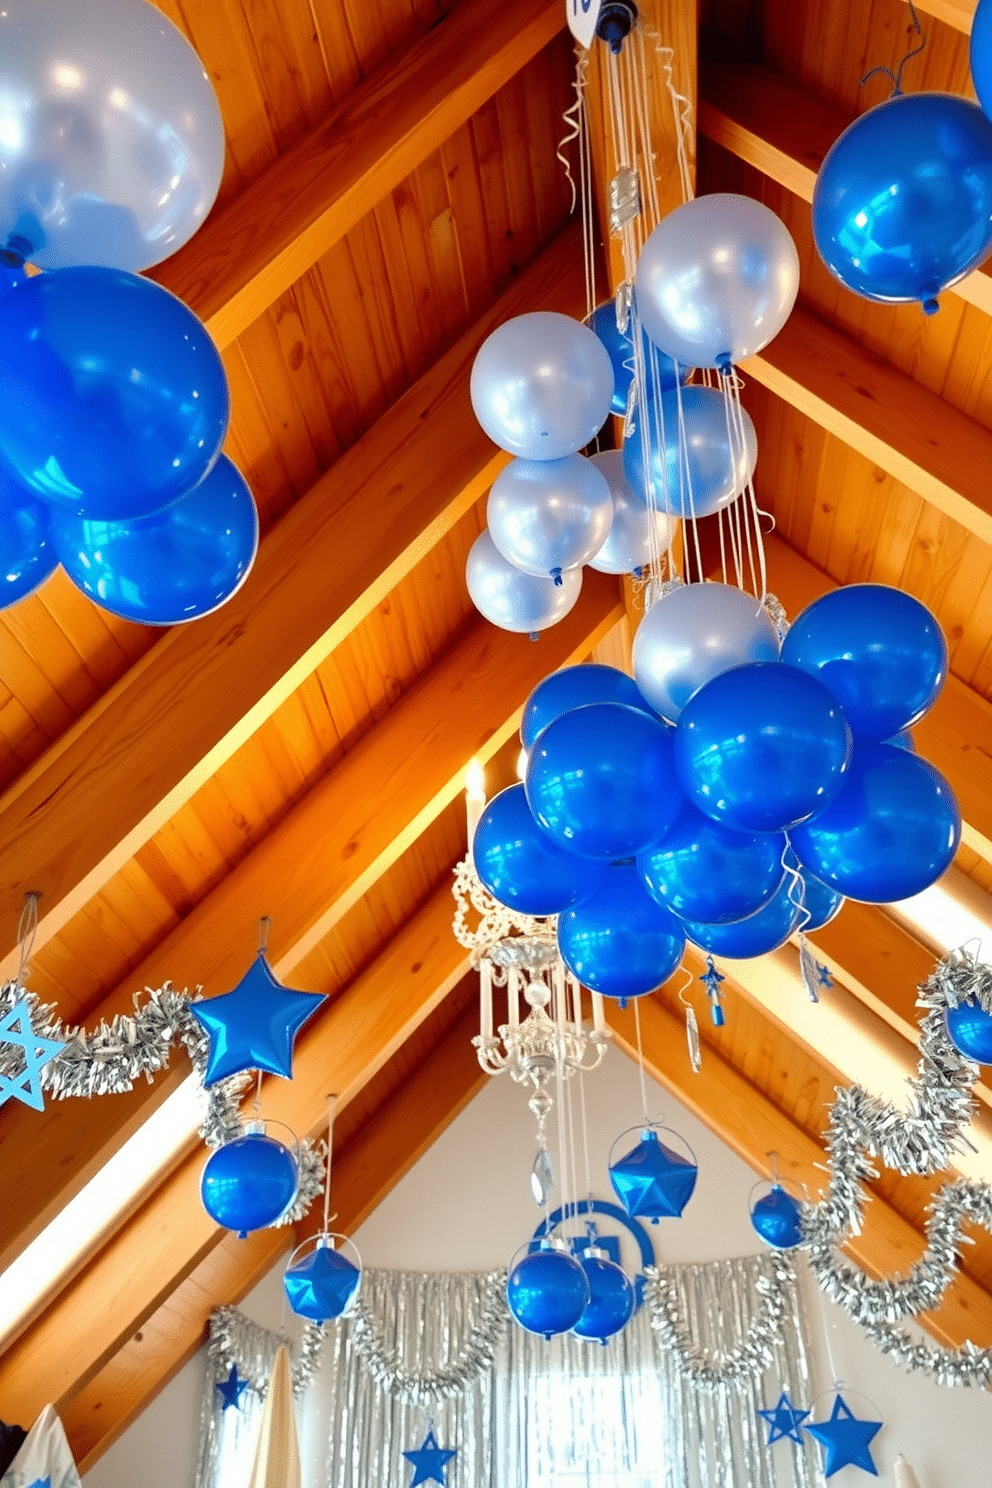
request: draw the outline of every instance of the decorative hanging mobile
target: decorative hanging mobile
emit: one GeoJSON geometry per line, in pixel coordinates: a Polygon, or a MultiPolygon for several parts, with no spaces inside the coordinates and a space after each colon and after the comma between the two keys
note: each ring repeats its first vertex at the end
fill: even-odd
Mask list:
{"type": "Polygon", "coordinates": [[[883,1422],[859,1419],[852,1412],[838,1389],[829,1418],[818,1423],[805,1422],[803,1429],[823,1447],[825,1476],[829,1477],[846,1466],[855,1466],[877,1477],[878,1473],[870,1451],[870,1443],[881,1429],[883,1422]]]}
{"type": "Polygon", "coordinates": [[[618,1158],[613,1153],[639,1128],[631,1128],[616,1139],[610,1152],[609,1175],[614,1189],[629,1216],[648,1219],[656,1225],[660,1218],[679,1218],[694,1192],[699,1169],[688,1144],[675,1133],[649,1118],[647,1104],[647,1088],[640,1022],[640,1011],[636,1003],[634,1008],[638,1061],[644,1119],[638,1142],[618,1158]],[[689,1155],[684,1157],[660,1140],[661,1131],[683,1143],[689,1155]]]}
{"type": "Polygon", "coordinates": [[[609,1338],[622,1331],[639,1304],[644,1282],[643,1270],[654,1262],[653,1246],[643,1226],[616,1205],[589,1196],[574,1206],[562,1206],[546,1216],[535,1232],[532,1244],[553,1232],[567,1217],[583,1215],[585,1234],[571,1239],[571,1249],[585,1273],[589,1289],[589,1299],[580,1317],[571,1330],[574,1336],[606,1345],[609,1338]],[[619,1239],[614,1235],[602,1235],[593,1214],[606,1217],[624,1227],[633,1237],[638,1247],[643,1271],[633,1283],[622,1268],[619,1239]]]}
{"type": "Polygon", "coordinates": [[[433,1426],[431,1425],[420,1448],[403,1451],[403,1456],[414,1466],[414,1475],[407,1488],[416,1488],[420,1484],[431,1482],[437,1483],[442,1488],[447,1488],[447,1464],[457,1456],[457,1449],[443,1448],[439,1446],[433,1426]]]}
{"type": "Polygon", "coordinates": [[[767,1422],[769,1429],[766,1445],[772,1445],[780,1439],[789,1439],[802,1446],[801,1426],[811,1413],[809,1409],[799,1410],[794,1407],[787,1392],[783,1390],[776,1405],[770,1409],[758,1409],[758,1415],[767,1422]]]}
{"type": "Polygon", "coordinates": [[[292,1310],[299,1316],[321,1323],[344,1316],[352,1309],[359,1292],[362,1276],[362,1261],[354,1243],[346,1237],[330,1230],[330,1202],[334,1117],[336,1097],[332,1095],[329,1100],[327,1150],[325,1170],[323,1224],[320,1233],[303,1241],[291,1255],[284,1277],[284,1288],[292,1310]],[[342,1241],[350,1246],[358,1259],[357,1266],[335,1248],[335,1241],[342,1241]]]}

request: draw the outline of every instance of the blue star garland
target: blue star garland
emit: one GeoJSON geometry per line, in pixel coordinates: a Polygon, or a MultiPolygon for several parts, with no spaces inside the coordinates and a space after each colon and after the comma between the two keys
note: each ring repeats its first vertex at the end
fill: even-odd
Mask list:
{"type": "Polygon", "coordinates": [[[241,1399],[248,1387],[249,1381],[239,1379],[236,1364],[231,1366],[227,1380],[216,1383],[215,1387],[223,1399],[223,1408],[224,1412],[232,1406],[239,1411],[241,1399]]]}
{"type": "Polygon", "coordinates": [[[769,1433],[766,1445],[771,1445],[780,1439],[787,1438],[801,1445],[803,1440],[800,1431],[801,1423],[811,1414],[809,1409],[800,1411],[793,1407],[786,1391],[783,1390],[775,1407],[770,1409],[759,1409],[757,1413],[769,1424],[769,1433]]]}
{"type": "Polygon", "coordinates": [[[14,1077],[0,1073],[0,1107],[13,1097],[38,1111],[44,1111],[44,1105],[40,1076],[42,1068],[65,1047],[64,1043],[42,1037],[32,1032],[29,1007],[26,999],[20,999],[0,1021],[0,1043],[6,1043],[23,1049],[25,1063],[23,1071],[14,1077]]]}
{"type": "Polygon", "coordinates": [[[232,991],[190,1006],[190,1011],[210,1037],[210,1048],[204,1084],[210,1086],[231,1075],[247,1070],[261,1070],[291,1079],[293,1043],[300,1029],[326,999],[324,995],[285,988],[275,976],[260,951],[248,971],[232,991]]]}
{"type": "Polygon", "coordinates": [[[432,1427],[428,1431],[422,1446],[418,1449],[404,1451],[403,1456],[414,1466],[415,1472],[409,1488],[428,1482],[435,1482],[442,1488],[446,1488],[446,1464],[457,1455],[456,1449],[440,1449],[432,1427]]]}
{"type": "Polygon", "coordinates": [[[829,1477],[845,1466],[855,1466],[877,1477],[877,1469],[872,1458],[869,1445],[882,1426],[881,1421],[869,1421],[856,1418],[838,1391],[830,1418],[824,1422],[804,1426],[804,1430],[822,1445],[824,1452],[824,1475],[829,1477]]]}

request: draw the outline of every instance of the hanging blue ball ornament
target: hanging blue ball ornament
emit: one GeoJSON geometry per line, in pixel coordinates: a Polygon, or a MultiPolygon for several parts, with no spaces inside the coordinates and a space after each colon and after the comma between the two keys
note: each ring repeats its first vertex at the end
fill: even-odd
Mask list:
{"type": "Polygon", "coordinates": [[[217,1148],[209,1157],[201,1177],[201,1198],[207,1213],[219,1224],[243,1237],[249,1232],[272,1225],[287,1211],[294,1201],[298,1186],[298,1166],[294,1154],[281,1143],[261,1132],[249,1131],[217,1148]]]}
{"type": "Polygon", "coordinates": [[[986,116],[992,118],[992,0],[979,0],[972,22],[970,44],[970,66],[972,79],[979,102],[986,116]]]}
{"type": "Polygon", "coordinates": [[[571,710],[591,703],[610,702],[622,703],[654,717],[653,711],[629,676],[617,668],[597,663],[586,663],[563,668],[549,675],[532,691],[524,706],[520,729],[521,742],[525,750],[530,751],[538,737],[549,724],[571,710]]]}
{"type": "Polygon", "coordinates": [[[589,1300],[579,1320],[571,1330],[574,1335],[584,1339],[597,1341],[605,1345],[608,1339],[621,1331],[633,1314],[636,1300],[634,1287],[621,1267],[609,1259],[605,1251],[593,1244],[581,1252],[578,1259],[589,1285],[589,1300]]]}
{"type": "Polygon", "coordinates": [[[548,1242],[542,1242],[541,1248],[525,1255],[511,1267],[506,1288],[507,1303],[514,1318],[527,1331],[548,1338],[570,1331],[579,1321],[590,1299],[589,1284],[582,1266],[567,1250],[560,1249],[548,1242]]]}
{"type": "MultiPolygon", "coordinates": [[[[614,385],[611,412],[622,418],[627,412],[630,385],[634,374],[634,346],[630,335],[618,329],[615,300],[609,300],[596,308],[587,324],[602,343],[610,358],[614,375],[614,385]]],[[[674,361],[663,352],[652,347],[642,332],[646,399],[651,400],[656,386],[663,392],[673,389],[677,379],[685,383],[691,374],[691,368],[677,369],[674,361]]]]}
{"type": "MultiPolygon", "coordinates": [[[[679,393],[669,392],[662,396],[660,414],[655,401],[648,405],[646,418],[654,499],[658,509],[682,518],[709,516],[731,504],[745,488],[754,471],[757,459],[757,437],[750,416],[743,410],[744,445],[731,436],[724,396],[721,389],[690,385],[679,393]],[[684,438],[680,436],[680,405],[684,438]]],[[[642,503],[648,500],[642,432],[638,426],[624,441],[623,449],[624,468],[631,490],[642,503]]]]}
{"type": "Polygon", "coordinates": [[[689,941],[711,954],[734,959],[749,959],[769,953],[782,945],[800,928],[803,917],[796,900],[797,894],[790,876],[786,876],[781,885],[768,902],[754,914],[733,923],[709,924],[686,920],[683,928],[689,941]]]}
{"type": "Polygon", "coordinates": [[[802,1243],[803,1235],[801,1214],[799,1203],[777,1182],[769,1192],[753,1205],[750,1212],[752,1226],[760,1237],[772,1248],[785,1250],[794,1248],[802,1243]]]}
{"type": "Polygon", "coordinates": [[[664,1217],[680,1217],[694,1190],[699,1170],[694,1161],[686,1159],[662,1142],[656,1129],[647,1128],[641,1132],[639,1143],[609,1166],[611,1182],[618,1197],[630,1217],[647,1218],[653,1223],[664,1217]]]}
{"type": "Polygon", "coordinates": [[[359,1291],[363,1271],[333,1247],[333,1237],[319,1236],[316,1248],[297,1262],[293,1258],[284,1275],[284,1289],[293,1313],[313,1321],[322,1322],[343,1317],[350,1309],[359,1291]]]}
{"type": "Polygon", "coordinates": [[[817,677],[839,701],[856,742],[881,742],[916,723],[933,705],[947,679],[948,649],[938,620],[926,606],[897,588],[876,584],[860,584],[838,588],[818,598],[795,618],[782,644],[782,661],[817,677]]]}
{"type": "Polygon", "coordinates": [[[33,593],[58,566],[58,556],[52,544],[48,508],[44,503],[35,500],[26,492],[20,492],[15,496],[9,491],[7,482],[0,471],[0,610],[33,593]]]}
{"type": "Polygon", "coordinates": [[[980,1064],[992,1066],[992,1014],[985,1011],[977,1000],[969,999],[946,1009],[945,1018],[948,1035],[958,1052],[980,1064]]]}
{"type": "Polygon", "coordinates": [[[591,990],[622,1001],[649,993],[666,982],[681,962],[685,944],[684,928],[672,912],[651,897],[635,865],[613,863],[606,868],[604,878],[587,897],[558,916],[557,943],[563,961],[579,982],[591,990]]]}
{"type": "Polygon", "coordinates": [[[982,262],[992,247],[992,124],[977,105],[950,93],[897,94],[855,120],[832,146],[818,173],[812,204],[813,234],[817,250],[830,271],[851,290],[867,299],[889,303],[920,301],[928,314],[938,309],[937,296],[982,262]]]}
{"type": "Polygon", "coordinates": [[[578,854],[612,861],[633,855],[656,843],[676,820],[683,797],[674,769],[671,738],[664,724],[636,707],[611,702],[590,704],[565,713],[545,728],[530,752],[525,783],[528,802],[537,822],[559,845],[578,854]]]}
{"type": "Polygon", "coordinates": [[[782,855],[788,845],[783,833],[742,834],[725,827],[702,814],[692,803],[686,800],[676,823],[656,846],[637,857],[637,865],[651,896],[683,919],[713,924],[737,921],[757,912],[771,899],[783,880],[782,855]]]}
{"type": "Polygon", "coordinates": [[[609,868],[561,849],[535,822],[528,806],[523,784],[514,784],[488,802],[477,825],[472,847],[473,864],[482,883],[499,902],[520,914],[542,916],[559,914],[594,890],[609,868]]]}

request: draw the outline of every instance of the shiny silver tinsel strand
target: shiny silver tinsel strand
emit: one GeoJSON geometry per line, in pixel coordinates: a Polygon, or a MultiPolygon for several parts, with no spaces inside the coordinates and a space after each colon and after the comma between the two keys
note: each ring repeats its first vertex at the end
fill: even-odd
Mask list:
{"type": "Polygon", "coordinates": [[[713,1392],[723,1387],[740,1388],[749,1385],[774,1362],[774,1346],[781,1337],[783,1323],[787,1310],[795,1307],[796,1273],[791,1258],[780,1251],[769,1255],[770,1274],[758,1277],[754,1285],[762,1301],[744,1336],[734,1346],[715,1353],[707,1353],[693,1343],[680,1319],[677,1292],[677,1272],[653,1267],[646,1268],[645,1298],[652,1327],[657,1334],[664,1350],[674,1361],[680,1373],[702,1391],[713,1392]]]}

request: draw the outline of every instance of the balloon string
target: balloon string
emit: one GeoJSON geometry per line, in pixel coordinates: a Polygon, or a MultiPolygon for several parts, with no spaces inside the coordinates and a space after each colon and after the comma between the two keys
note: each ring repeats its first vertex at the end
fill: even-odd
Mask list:
{"type": "Polygon", "coordinates": [[[634,1013],[642,1105],[645,1125],[650,1125],[650,1120],[648,1112],[648,1104],[646,1079],[639,1008],[639,999],[634,998],[634,1013]]]}
{"type": "Polygon", "coordinates": [[[587,1111],[584,1084],[584,1072],[580,1065],[578,1073],[581,1116],[587,1196],[592,1197],[591,1170],[589,1147],[587,1111]]]}
{"type": "Polygon", "coordinates": [[[19,950],[19,963],[17,975],[17,987],[23,986],[29,973],[29,963],[33,950],[38,927],[38,903],[40,896],[39,891],[27,891],[25,895],[18,922],[17,935],[19,950]]]}
{"type": "Polygon", "coordinates": [[[264,955],[268,948],[269,935],[271,927],[271,917],[267,916],[261,916],[258,921],[258,940],[257,955],[264,955]]]}
{"type": "Polygon", "coordinates": [[[794,908],[798,910],[803,918],[801,923],[796,926],[796,933],[803,934],[813,916],[805,904],[805,883],[800,873],[788,859],[789,850],[787,846],[783,851],[780,859],[782,867],[791,880],[787,891],[787,895],[794,908]]]}
{"type": "Polygon", "coordinates": [[[562,166],[571,192],[570,214],[575,212],[578,201],[577,188],[569,157],[566,153],[567,146],[580,139],[582,126],[580,120],[583,100],[581,78],[584,50],[577,46],[575,50],[576,60],[575,76],[571,86],[576,95],[575,102],[562,112],[562,120],[566,131],[559,141],[556,150],[556,157],[562,166]]]}
{"type": "Polygon", "coordinates": [[[329,1230],[330,1216],[329,1217],[330,1203],[332,1163],[333,1145],[333,1132],[337,1098],[337,1094],[333,1094],[328,1097],[328,1123],[327,1152],[325,1172],[323,1215],[323,1234],[327,1234],[329,1230]]]}
{"type": "Polygon", "coordinates": [[[921,24],[912,0],[908,0],[911,17],[917,35],[922,38],[919,45],[906,52],[899,63],[896,72],[884,65],[875,66],[862,76],[859,87],[863,87],[876,74],[885,74],[893,84],[893,90],[889,97],[901,96],[903,71],[907,62],[924,51],[927,44],[927,38],[923,36],[921,24]]]}

